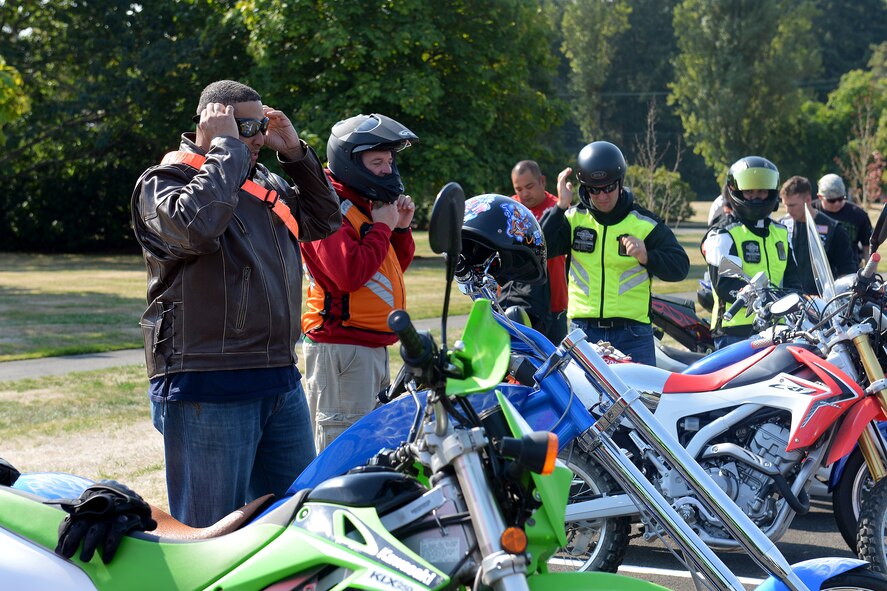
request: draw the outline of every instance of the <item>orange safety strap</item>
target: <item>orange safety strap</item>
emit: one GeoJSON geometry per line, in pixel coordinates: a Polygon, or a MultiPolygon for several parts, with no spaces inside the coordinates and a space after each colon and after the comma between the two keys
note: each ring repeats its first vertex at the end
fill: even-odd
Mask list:
{"type": "MultiPolygon", "coordinates": [[[[279,195],[275,190],[266,188],[248,179],[242,184],[241,189],[252,195],[270,207],[273,212],[280,218],[294,236],[298,238],[299,234],[297,222],[288,206],[280,199],[279,195]]],[[[199,170],[207,159],[204,155],[183,151],[174,151],[166,154],[161,161],[161,165],[176,164],[183,164],[199,170]]]]}

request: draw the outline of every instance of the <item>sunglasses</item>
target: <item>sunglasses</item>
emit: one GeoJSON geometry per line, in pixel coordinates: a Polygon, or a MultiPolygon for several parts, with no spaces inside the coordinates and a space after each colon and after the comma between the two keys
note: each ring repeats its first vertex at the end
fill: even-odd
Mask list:
{"type": "Polygon", "coordinates": [[[593,195],[597,195],[601,193],[608,193],[614,191],[618,186],[619,182],[618,180],[606,186],[602,187],[596,187],[585,185],[586,190],[593,195]]]}
{"type": "MultiPolygon", "coordinates": [[[[269,124],[269,117],[265,117],[260,120],[244,118],[235,118],[235,121],[238,127],[239,133],[241,136],[249,138],[254,136],[261,132],[263,134],[267,132],[269,124]]],[[[192,119],[195,123],[200,123],[200,115],[195,115],[192,119]]]]}
{"type": "Polygon", "coordinates": [[[835,203],[843,201],[846,199],[846,196],[839,196],[841,197],[827,198],[824,200],[830,203],[835,203]]]}

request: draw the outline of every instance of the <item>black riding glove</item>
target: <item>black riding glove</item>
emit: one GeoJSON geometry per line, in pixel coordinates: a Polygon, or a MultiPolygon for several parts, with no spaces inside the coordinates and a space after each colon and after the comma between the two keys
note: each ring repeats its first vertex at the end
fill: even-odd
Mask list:
{"type": "Polygon", "coordinates": [[[82,540],[83,544],[79,559],[86,563],[91,560],[96,549],[101,546],[101,559],[106,565],[112,560],[124,536],[131,531],[150,531],[156,528],[157,524],[151,517],[151,508],[137,493],[116,481],[104,480],[87,488],[78,499],[54,501],[50,504],[58,504],[68,515],[59,526],[59,541],[54,553],[68,559],[75,554],[82,540]]]}
{"type": "Polygon", "coordinates": [[[12,486],[20,475],[20,472],[7,461],[0,458],[0,485],[7,486],[12,486]]]}

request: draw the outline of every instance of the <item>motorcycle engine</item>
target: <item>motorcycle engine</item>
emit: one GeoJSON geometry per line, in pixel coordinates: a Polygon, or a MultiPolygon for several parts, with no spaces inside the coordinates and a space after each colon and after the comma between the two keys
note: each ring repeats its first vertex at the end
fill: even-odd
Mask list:
{"type": "MultiPolygon", "coordinates": [[[[801,451],[786,452],[790,432],[786,425],[779,422],[765,422],[757,425],[744,450],[736,444],[720,444],[715,446],[720,452],[710,457],[701,464],[714,480],[759,527],[765,529],[772,524],[776,516],[777,489],[772,477],[759,469],[755,464],[775,466],[785,476],[804,458],[801,451]]],[[[709,522],[706,527],[710,534],[721,535],[722,531],[716,521],[707,517],[704,511],[698,517],[709,522]]]]}

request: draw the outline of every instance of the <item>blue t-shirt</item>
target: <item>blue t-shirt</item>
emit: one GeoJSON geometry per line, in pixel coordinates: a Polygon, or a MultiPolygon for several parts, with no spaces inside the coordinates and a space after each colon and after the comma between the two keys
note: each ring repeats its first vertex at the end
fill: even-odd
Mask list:
{"type": "Polygon", "coordinates": [[[294,390],[302,377],[295,364],[289,367],[199,372],[179,372],[150,380],[149,393],[150,399],[155,402],[172,401],[217,402],[239,401],[282,394],[294,390]]]}

